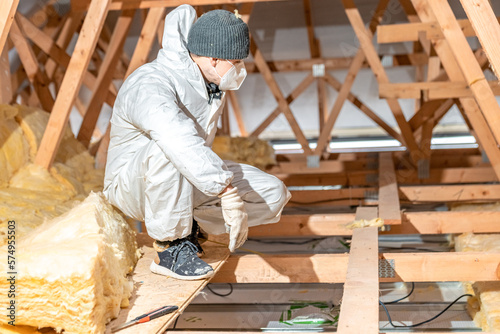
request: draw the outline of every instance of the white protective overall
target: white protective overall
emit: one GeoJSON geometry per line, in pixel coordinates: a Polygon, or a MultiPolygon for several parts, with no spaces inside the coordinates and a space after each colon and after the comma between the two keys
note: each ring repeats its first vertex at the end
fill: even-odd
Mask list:
{"type": "Polygon", "coordinates": [[[195,9],[188,5],[182,5],[168,14],[165,21],[163,44],[156,60],[140,67],[127,78],[120,89],[116,99],[111,120],[111,133],[103,192],[110,202],[132,218],[145,222],[148,234],[154,239],[163,241],[186,237],[191,231],[193,215],[203,230],[211,234],[225,233],[224,221],[218,196],[230,183],[238,189],[238,193],[245,203],[245,208],[248,213],[248,226],[278,222],[284,206],[290,198],[290,193],[279,179],[252,166],[221,160],[211,149],[217,128],[217,123],[222,111],[225,98],[213,100],[210,105],[205,82],[200,70],[190,57],[186,46],[189,29],[197,19],[195,9]]]}

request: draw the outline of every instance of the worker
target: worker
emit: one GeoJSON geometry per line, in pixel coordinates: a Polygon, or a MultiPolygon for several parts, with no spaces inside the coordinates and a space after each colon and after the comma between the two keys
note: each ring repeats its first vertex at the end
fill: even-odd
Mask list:
{"type": "Polygon", "coordinates": [[[140,67],[125,80],[117,95],[111,120],[111,131],[103,191],[108,200],[125,214],[139,221],[144,221],[148,233],[153,239],[157,256],[150,266],[151,272],[186,280],[200,279],[213,276],[213,268],[201,259],[202,249],[198,240],[199,228],[209,234],[229,234],[229,249],[232,253],[246,241],[248,233],[248,227],[277,222],[285,205],[290,198],[290,193],[279,179],[249,165],[221,160],[211,149],[224,103],[227,90],[237,90],[247,75],[243,61],[249,54],[249,29],[237,13],[221,10],[210,11],[198,18],[193,7],[183,4],[166,15],[162,46],[155,60],[140,67]]]}

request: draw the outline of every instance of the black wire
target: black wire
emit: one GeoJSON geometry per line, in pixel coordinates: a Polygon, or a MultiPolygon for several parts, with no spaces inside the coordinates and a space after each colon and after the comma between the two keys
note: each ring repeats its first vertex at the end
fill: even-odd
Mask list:
{"type": "Polygon", "coordinates": [[[338,198],[321,200],[308,202],[304,202],[294,201],[290,200],[289,203],[294,204],[304,205],[311,204],[318,204],[332,202],[348,200],[366,200],[366,198],[364,197],[345,197],[343,198],[338,198]]]}
{"type": "Polygon", "coordinates": [[[425,324],[434,320],[440,316],[445,312],[460,299],[466,296],[472,297],[472,295],[470,294],[465,294],[463,295],[462,295],[456,299],[443,310],[435,316],[430,319],[424,321],[416,324],[410,325],[394,325],[390,316],[389,312],[384,303],[382,303],[379,299],[379,302],[384,309],[388,318],[388,320],[391,325],[392,326],[396,328],[410,328],[419,326],[425,324]]]}
{"type": "Polygon", "coordinates": [[[233,292],[233,285],[230,283],[226,283],[229,285],[230,289],[230,291],[229,292],[225,294],[221,294],[214,291],[210,288],[210,284],[207,284],[207,289],[215,295],[218,296],[222,297],[226,297],[232,294],[233,292]]]}
{"type": "Polygon", "coordinates": [[[415,284],[416,283],[412,282],[412,286],[411,290],[406,296],[393,301],[388,302],[384,302],[385,305],[393,304],[398,303],[398,302],[407,298],[412,295],[413,291],[414,293],[415,284]]]}
{"type": "Polygon", "coordinates": [[[324,240],[327,238],[325,237],[321,238],[313,238],[303,241],[299,241],[295,242],[291,241],[268,240],[265,240],[250,238],[246,240],[251,241],[262,243],[269,244],[282,244],[299,245],[303,245],[312,242],[317,241],[324,240]]]}

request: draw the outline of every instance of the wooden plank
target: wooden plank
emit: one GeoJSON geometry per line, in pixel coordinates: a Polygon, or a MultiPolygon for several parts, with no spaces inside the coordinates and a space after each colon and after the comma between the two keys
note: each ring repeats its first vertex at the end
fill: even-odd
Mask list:
{"type": "Polygon", "coordinates": [[[346,278],[340,311],[337,331],[344,334],[375,333],[379,333],[379,313],[378,308],[379,286],[378,263],[378,227],[367,227],[354,230],[350,250],[346,278]]]}
{"type": "Polygon", "coordinates": [[[368,204],[377,205],[378,203],[376,196],[376,188],[344,188],[346,189],[330,190],[310,190],[290,191],[292,195],[292,199],[287,204],[288,207],[297,206],[321,206],[341,205],[356,206],[368,204]],[[373,198],[367,198],[369,194],[373,194],[373,198]]]}
{"type": "Polygon", "coordinates": [[[378,217],[378,208],[376,207],[368,207],[358,206],[356,209],[355,220],[371,220],[378,217]]]}
{"type": "Polygon", "coordinates": [[[471,185],[421,186],[402,186],[398,188],[405,197],[410,201],[415,202],[443,202],[466,201],[482,201],[484,202],[500,200],[500,185],[496,184],[494,185],[491,184],[487,185],[471,185]]]}
{"type": "MultiPolygon", "coordinates": [[[[454,233],[452,234],[469,233],[500,233],[500,211],[429,211],[427,212],[404,212],[402,225],[393,225],[389,231],[379,233],[383,234],[420,234],[429,235],[454,233]]],[[[322,214],[294,215],[284,214],[278,223],[258,226],[250,228],[249,237],[303,237],[326,236],[352,236],[352,229],[346,229],[346,225],[356,219],[356,215],[352,213],[338,213],[336,214],[322,214]]]]}
{"type": "MultiPolygon", "coordinates": [[[[497,177],[492,167],[476,167],[474,168],[466,167],[464,168],[431,168],[429,172],[429,177],[425,179],[420,179],[416,169],[410,170],[405,169],[397,171],[397,180],[401,185],[424,184],[446,184],[469,183],[476,183],[497,182],[497,177]]],[[[377,173],[374,169],[373,170],[357,171],[333,173],[329,174],[325,173],[311,174],[276,174],[275,176],[284,182],[286,186],[341,186],[345,187],[356,186],[375,186],[377,182],[377,173]]]]}
{"type": "MultiPolygon", "coordinates": [[[[426,185],[399,186],[400,198],[400,202],[421,203],[466,202],[490,202],[500,200],[500,185],[442,185],[438,186],[426,185]]],[[[290,206],[303,206],[330,205],[334,204],[339,205],[362,205],[368,203],[371,205],[378,205],[376,188],[370,187],[350,187],[336,190],[291,190],[292,198],[287,205],[290,206]]]]}
{"type": "Polygon", "coordinates": [[[66,126],[73,103],[81,85],[85,71],[89,63],[90,59],[106,17],[111,0],[92,1],[77,42],[69,65],[65,75],[43,137],[34,163],[46,168],[51,166],[62,138],[63,133],[66,126]]]}
{"type": "Polygon", "coordinates": [[[483,114],[488,123],[497,143],[500,143],[500,111],[500,107],[495,97],[484,76],[484,74],[458,24],[449,4],[446,0],[436,0],[434,1],[428,1],[428,5],[432,10],[443,31],[445,37],[449,44],[450,48],[462,71],[469,86],[470,87],[483,114]]]}
{"type": "Polygon", "coordinates": [[[2,0],[0,3],[0,50],[4,49],[11,26],[18,6],[19,0],[2,0]]]}
{"type": "Polygon", "coordinates": [[[482,46],[497,77],[500,78],[500,28],[499,21],[495,15],[490,3],[489,0],[466,0],[468,1],[461,0],[461,3],[467,15],[471,22],[473,28],[477,35],[482,46]]]}
{"type": "MultiPolygon", "coordinates": [[[[362,49],[379,84],[382,83],[388,83],[389,79],[383,67],[372,42],[373,37],[373,33],[365,28],[363,21],[359,12],[352,0],[342,0],[346,13],[360,43],[362,49]]],[[[398,101],[395,99],[386,99],[387,103],[393,114],[400,128],[402,136],[405,142],[405,145],[412,154],[412,156],[418,154],[419,148],[413,136],[413,133],[406,120],[398,101]]]]}
{"type": "MultiPolygon", "coordinates": [[[[153,240],[147,234],[143,233],[138,235],[138,243],[144,253],[143,257],[139,260],[132,276],[134,282],[135,290],[131,298],[129,307],[125,309],[121,309],[117,318],[110,322],[107,326],[108,330],[118,326],[138,316],[157,308],[167,305],[176,305],[180,308],[175,312],[142,324],[135,325],[119,331],[124,334],[143,333],[163,333],[186,308],[193,299],[197,296],[210,280],[208,279],[189,281],[178,280],[173,278],[154,274],[149,269],[151,263],[154,259],[156,253],[152,246],[153,240]]],[[[211,265],[215,273],[219,270],[229,255],[229,251],[226,246],[222,246],[218,243],[228,243],[227,238],[216,238],[211,236],[209,240],[215,240],[217,243],[207,241],[203,246],[206,253],[204,261],[211,265]]]]}
{"type": "MultiPolygon", "coordinates": [[[[432,39],[436,40],[445,38],[438,23],[436,22],[416,22],[414,23],[380,25],[377,29],[377,43],[381,44],[386,43],[393,43],[413,41],[419,41],[419,33],[424,32],[427,39],[432,39]]],[[[461,29],[466,37],[476,36],[476,33],[470,21],[466,19],[461,19],[457,21],[461,29]]],[[[462,4],[465,8],[464,2],[473,7],[473,2],[467,2],[462,0],[462,4]]],[[[496,18],[493,13],[493,18],[498,22],[500,18],[496,18]]],[[[475,14],[479,17],[478,13],[475,14]]]]}
{"type": "MultiPolygon", "coordinates": [[[[378,311],[378,281],[383,282],[427,282],[437,281],[444,282],[467,281],[500,281],[497,271],[499,263],[500,253],[469,252],[417,253],[382,253],[377,256],[377,249],[371,249],[371,253],[367,254],[369,260],[366,265],[370,267],[367,272],[365,267],[358,267],[360,279],[352,283],[361,289],[366,284],[374,284],[367,289],[366,293],[376,294],[369,296],[371,303],[361,303],[365,295],[360,296],[351,302],[357,306],[360,312],[365,312],[369,307],[374,308],[378,311]],[[396,276],[378,279],[378,258],[389,260],[394,260],[396,276]]],[[[226,262],[211,281],[211,283],[342,283],[353,280],[347,279],[347,268],[351,255],[339,254],[254,255],[231,255],[226,262]]],[[[346,289],[344,294],[341,309],[346,306],[346,289]]],[[[354,333],[367,333],[364,326],[361,330],[354,333]]],[[[366,229],[377,230],[372,227],[366,229]]],[[[376,330],[378,334],[378,322],[376,330]]]]}
{"type": "Polygon", "coordinates": [[[281,111],[285,116],[297,140],[300,144],[305,154],[308,155],[312,154],[308,141],[300,128],[289,106],[289,105],[271,72],[261,52],[257,47],[255,40],[251,36],[250,47],[255,62],[268,86],[277,102],[281,111]]]}
{"type": "Polygon", "coordinates": [[[378,217],[383,219],[385,225],[397,224],[401,224],[401,215],[399,197],[397,180],[391,151],[383,153],[379,153],[379,192],[378,217]]]}
{"type": "Polygon", "coordinates": [[[4,47],[0,54],[0,83],[1,81],[0,90],[0,104],[10,104],[13,98],[13,93],[12,89],[11,80],[10,64],[8,54],[8,47],[4,47]]]}
{"type": "Polygon", "coordinates": [[[311,168],[308,167],[306,161],[296,162],[282,162],[277,166],[271,167],[273,168],[267,170],[268,173],[275,174],[279,174],[283,173],[290,174],[292,173],[297,174],[314,174],[323,172],[324,173],[328,172],[329,173],[343,172],[355,169],[361,169],[367,166],[367,161],[345,161],[330,160],[326,161],[319,161],[319,167],[311,168]]]}
{"type": "Polygon", "coordinates": [[[148,61],[148,56],[151,50],[154,40],[156,33],[162,18],[164,18],[166,9],[161,7],[157,7],[155,8],[151,8],[149,11],[144,24],[138,41],[125,76],[125,78],[127,77],[134,71],[139,67],[144,64],[148,61]]]}
{"type": "Polygon", "coordinates": [[[88,148],[104,101],[107,94],[106,88],[110,86],[118,62],[135,13],[135,10],[125,10],[118,19],[112,36],[97,78],[96,85],[93,90],[91,98],[83,119],[77,138],[82,144],[88,148]]]}
{"type": "MultiPolygon", "coordinates": [[[[474,96],[473,93],[466,82],[416,82],[414,83],[383,83],[379,85],[379,97],[389,99],[418,99],[423,93],[427,96],[429,100],[444,99],[466,97],[470,97],[474,96]]],[[[489,81],[488,84],[494,95],[500,95],[500,84],[496,81],[489,81]]]]}

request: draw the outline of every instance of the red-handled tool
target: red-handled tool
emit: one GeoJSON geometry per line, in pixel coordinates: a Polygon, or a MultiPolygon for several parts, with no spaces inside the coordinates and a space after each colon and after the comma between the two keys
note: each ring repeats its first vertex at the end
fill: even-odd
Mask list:
{"type": "Polygon", "coordinates": [[[113,329],[112,332],[115,332],[132,325],[140,323],[144,323],[162,316],[173,312],[177,310],[179,306],[164,306],[159,308],[140,316],[139,316],[132,320],[125,323],[118,327],[113,329]]]}

